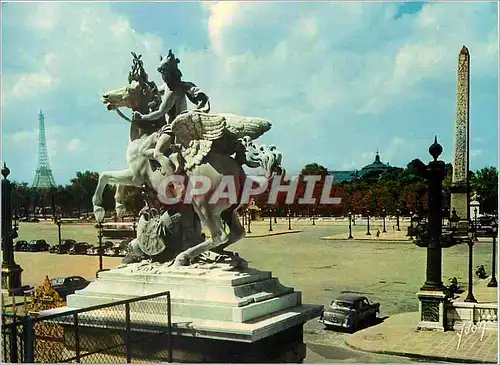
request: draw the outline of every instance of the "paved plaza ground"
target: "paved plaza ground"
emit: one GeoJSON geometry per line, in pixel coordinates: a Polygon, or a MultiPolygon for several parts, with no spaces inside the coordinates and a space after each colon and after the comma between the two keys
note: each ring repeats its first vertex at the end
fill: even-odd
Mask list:
{"type": "MultiPolygon", "coordinates": [[[[252,222],[252,236],[230,247],[250,262],[249,266],[264,270],[270,270],[284,285],[291,286],[303,292],[303,302],[328,305],[334,297],[343,291],[363,293],[370,299],[381,303],[381,314],[385,319],[382,323],[358,332],[373,330],[379,332],[392,323],[401,323],[398,314],[418,311],[416,293],[425,280],[426,249],[418,247],[406,240],[402,241],[330,240],[323,237],[348,235],[347,221],[317,220],[314,227],[309,219],[292,220],[292,229],[300,232],[288,234],[288,220],[279,220],[273,227],[273,232],[269,232],[269,221],[252,222]]],[[[346,340],[354,341],[355,335],[325,330],[315,319],[305,324],[304,335],[308,350],[306,362],[405,362],[416,361],[406,357],[362,352],[346,346],[346,340]]],[[[16,260],[24,269],[23,280],[24,284],[39,285],[45,276],[80,275],[92,280],[98,267],[98,256],[77,256],[19,252],[15,254],[16,260]]],[[[462,286],[466,288],[468,247],[462,244],[443,250],[443,280],[447,283],[448,277],[457,277],[462,286]]],[[[57,226],[49,223],[21,223],[19,239],[45,239],[52,244],[57,241],[57,226]]],[[[97,243],[96,229],[91,225],[74,225],[63,225],[63,238],[70,238],[91,243],[97,243]]],[[[474,265],[483,264],[489,274],[491,270],[491,242],[479,242],[474,247],[474,265]]],[[[120,258],[104,257],[104,268],[114,267],[120,262],[120,258]]],[[[367,227],[358,223],[353,229],[354,235],[362,236],[367,227]]],[[[414,318],[408,313],[402,317],[410,327],[414,318]]],[[[488,337],[480,352],[496,338],[488,337]]],[[[382,222],[376,222],[372,226],[376,229],[382,222]]],[[[406,232],[404,225],[400,228],[406,232]]],[[[457,335],[450,331],[452,337],[457,335]]]]}

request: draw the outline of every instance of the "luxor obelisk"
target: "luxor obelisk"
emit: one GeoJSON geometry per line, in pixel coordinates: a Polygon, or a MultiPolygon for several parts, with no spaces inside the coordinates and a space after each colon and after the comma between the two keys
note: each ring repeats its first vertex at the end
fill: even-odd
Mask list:
{"type": "Polygon", "coordinates": [[[454,150],[451,203],[451,210],[455,209],[457,214],[460,218],[462,224],[468,222],[470,218],[469,207],[469,178],[468,174],[469,168],[469,98],[470,92],[469,88],[470,80],[470,59],[469,52],[466,46],[463,46],[458,58],[457,81],[457,105],[455,125],[454,150]]]}

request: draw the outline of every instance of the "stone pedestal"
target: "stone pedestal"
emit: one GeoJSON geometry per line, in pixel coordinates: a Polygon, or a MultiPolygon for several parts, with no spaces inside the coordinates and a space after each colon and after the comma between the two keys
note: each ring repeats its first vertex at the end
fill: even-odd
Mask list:
{"type": "Polygon", "coordinates": [[[10,295],[23,295],[23,289],[27,288],[22,286],[21,274],[23,270],[18,264],[15,263],[10,265],[2,264],[1,274],[2,280],[2,290],[6,292],[10,295]]]}
{"type": "Polygon", "coordinates": [[[419,330],[445,331],[446,327],[446,311],[445,306],[447,299],[444,293],[437,291],[421,291],[416,294],[419,300],[420,323],[417,328],[419,330]]]}
{"type": "MultiPolygon", "coordinates": [[[[305,356],[302,327],[305,322],[321,315],[323,306],[302,304],[301,293],[283,285],[270,272],[253,269],[238,271],[225,271],[220,267],[193,267],[169,268],[161,265],[145,264],[133,264],[126,267],[99,273],[97,279],[86,288],[67,297],[67,307],[50,311],[54,313],[167,291],[171,292],[171,315],[173,330],[173,360],[184,362],[301,362],[305,356]]],[[[140,318],[146,328],[152,326],[162,329],[168,323],[166,298],[159,297],[142,306],[140,301],[131,306],[131,318],[140,318]]],[[[80,321],[84,326],[85,336],[106,337],[105,329],[93,328],[91,323],[83,324],[83,316],[80,321]]],[[[161,348],[166,346],[166,340],[154,346],[158,353],[154,356],[145,354],[145,358],[157,358],[161,348]]],[[[71,326],[67,326],[67,331],[71,331],[71,326]]]]}

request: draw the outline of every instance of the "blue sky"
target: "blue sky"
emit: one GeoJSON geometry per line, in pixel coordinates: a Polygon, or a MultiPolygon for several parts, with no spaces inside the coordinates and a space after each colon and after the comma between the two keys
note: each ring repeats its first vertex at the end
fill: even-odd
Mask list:
{"type": "Polygon", "coordinates": [[[131,50],[144,55],[146,69],[155,81],[160,82],[156,69],[160,55],[172,48],[179,60],[185,80],[194,82],[210,96],[213,111],[269,118],[274,127],[260,139],[262,143],[275,144],[283,154],[283,163],[288,172],[298,172],[307,163],[317,162],[331,170],[358,169],[373,161],[377,148],[383,161],[395,166],[403,166],[414,158],[429,161],[428,148],[436,133],[444,149],[443,160],[451,163],[456,99],[456,68],[458,53],[465,43],[471,52],[471,169],[498,164],[498,11],[496,3],[395,3],[326,2],[304,3],[266,2],[240,3],[68,3],[2,3],[2,159],[7,162],[14,180],[32,182],[37,162],[38,111],[44,109],[50,161],[57,184],[65,184],[79,170],[101,171],[126,168],[124,152],[128,141],[128,124],[101,105],[100,96],[107,90],[124,86],[131,63],[131,50]]]}

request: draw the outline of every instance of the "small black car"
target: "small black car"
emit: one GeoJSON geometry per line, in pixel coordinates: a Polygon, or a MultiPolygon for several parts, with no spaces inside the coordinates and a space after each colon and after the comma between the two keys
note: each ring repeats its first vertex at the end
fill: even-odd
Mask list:
{"type": "Polygon", "coordinates": [[[380,310],[380,303],[370,302],[366,297],[356,293],[345,293],[340,295],[331,302],[330,306],[325,308],[319,321],[323,323],[327,328],[338,327],[347,329],[352,333],[358,328],[361,323],[369,323],[375,321],[380,310]]]}
{"type": "Polygon", "coordinates": [[[19,240],[14,243],[14,251],[27,251],[28,246],[28,242],[24,240],[19,240]]]}
{"type": "Polygon", "coordinates": [[[32,252],[40,252],[49,251],[50,247],[50,245],[44,240],[32,240],[28,242],[27,250],[25,251],[32,252]]]}
{"type": "Polygon", "coordinates": [[[90,282],[84,278],[79,276],[70,276],[66,277],[61,277],[55,278],[51,280],[51,284],[53,288],[61,297],[65,299],[67,295],[74,294],[76,290],[81,290],[88,286],[90,282]]]}
{"type": "Polygon", "coordinates": [[[76,243],[70,248],[68,253],[71,255],[86,255],[87,253],[88,248],[92,246],[87,243],[88,242],[80,242],[76,243]]]}
{"type": "Polygon", "coordinates": [[[51,253],[63,254],[67,254],[73,245],[76,244],[76,241],[72,239],[65,239],[61,241],[61,244],[57,244],[51,247],[50,250],[51,253]]]}

